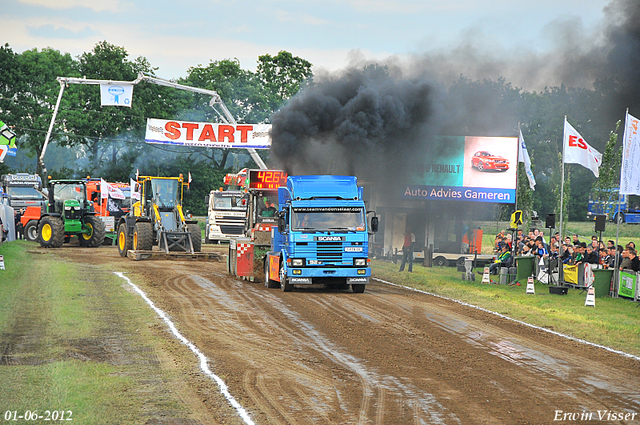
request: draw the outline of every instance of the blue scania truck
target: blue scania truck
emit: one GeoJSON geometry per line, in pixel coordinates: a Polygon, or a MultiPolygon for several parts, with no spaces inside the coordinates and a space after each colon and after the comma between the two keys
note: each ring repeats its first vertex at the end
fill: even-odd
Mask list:
{"type": "Polygon", "coordinates": [[[378,228],[378,219],[374,213],[368,226],[362,187],[357,187],[357,178],[351,176],[307,175],[303,176],[287,176],[287,185],[278,188],[279,209],[277,213],[277,227],[272,227],[272,241],[270,251],[264,256],[265,286],[270,288],[279,287],[284,291],[290,291],[294,285],[305,285],[320,284],[337,288],[351,288],[353,292],[363,293],[371,275],[368,244],[369,232],[374,233],[378,228]]]}

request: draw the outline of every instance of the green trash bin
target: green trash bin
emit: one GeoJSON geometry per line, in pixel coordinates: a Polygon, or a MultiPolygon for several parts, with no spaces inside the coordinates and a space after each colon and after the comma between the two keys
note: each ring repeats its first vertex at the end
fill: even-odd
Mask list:
{"type": "Polygon", "coordinates": [[[535,256],[518,256],[514,258],[517,269],[516,280],[522,284],[526,284],[528,277],[533,276],[534,272],[534,264],[535,256]]]}
{"type": "Polygon", "coordinates": [[[611,282],[613,275],[613,269],[594,269],[593,272],[594,276],[594,280],[593,285],[595,290],[595,294],[596,298],[604,297],[609,295],[611,282]]]}

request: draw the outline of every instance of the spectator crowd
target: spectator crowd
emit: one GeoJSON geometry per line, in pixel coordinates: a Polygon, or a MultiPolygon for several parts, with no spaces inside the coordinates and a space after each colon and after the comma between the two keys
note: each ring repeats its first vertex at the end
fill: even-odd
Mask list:
{"type": "Polygon", "coordinates": [[[571,237],[567,236],[562,240],[558,231],[550,237],[548,242],[541,230],[534,228],[525,234],[523,230],[518,230],[515,236],[507,231],[498,233],[495,239],[494,253],[497,257],[493,272],[499,267],[509,267],[514,256],[534,256],[551,260],[559,260],[564,264],[573,265],[588,263],[604,268],[615,268],[617,263],[618,269],[640,271],[640,262],[634,242],[629,242],[626,246],[618,245],[612,240],[608,240],[606,244],[596,236],[592,236],[589,243],[581,241],[579,235],[575,234],[571,237]],[[505,255],[506,251],[511,255],[505,255]]]}

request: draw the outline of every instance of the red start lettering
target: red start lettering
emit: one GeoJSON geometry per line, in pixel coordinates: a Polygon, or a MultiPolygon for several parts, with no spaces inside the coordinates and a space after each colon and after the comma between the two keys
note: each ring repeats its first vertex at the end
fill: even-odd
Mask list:
{"type": "Polygon", "coordinates": [[[179,123],[172,121],[170,121],[165,124],[165,130],[167,131],[165,134],[166,137],[172,140],[175,140],[179,138],[181,134],[179,129],[180,127],[179,123]]]}
{"type": "Polygon", "coordinates": [[[199,125],[195,123],[184,123],[183,122],[182,127],[187,129],[186,139],[190,141],[194,140],[193,139],[193,133],[195,129],[198,129],[199,125]]]}
{"type": "Polygon", "coordinates": [[[247,143],[248,136],[248,132],[253,130],[253,126],[251,125],[237,125],[237,130],[240,131],[241,139],[240,138],[241,143],[247,143]]]}
{"type": "Polygon", "coordinates": [[[234,132],[235,130],[233,126],[229,125],[224,125],[220,124],[218,129],[219,131],[218,138],[219,142],[224,142],[225,140],[223,139],[228,138],[228,143],[234,143],[234,132]]]}
{"type": "Polygon", "coordinates": [[[569,146],[572,147],[576,147],[587,150],[587,146],[583,139],[573,135],[569,135],[569,146]]]}

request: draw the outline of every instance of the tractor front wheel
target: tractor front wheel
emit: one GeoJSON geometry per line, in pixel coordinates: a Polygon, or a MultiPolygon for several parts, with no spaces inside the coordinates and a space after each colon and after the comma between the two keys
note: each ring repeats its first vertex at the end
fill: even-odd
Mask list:
{"type": "Polygon", "coordinates": [[[47,248],[57,248],[61,247],[65,240],[64,225],[61,219],[57,217],[45,216],[40,221],[38,228],[39,241],[42,247],[47,248]]]}
{"type": "Polygon", "coordinates": [[[138,250],[145,251],[152,250],[153,246],[153,231],[152,224],[148,222],[139,222],[135,224],[134,229],[133,240],[132,244],[134,250],[138,250]]]}
{"type": "Polygon", "coordinates": [[[121,257],[127,256],[127,251],[132,249],[132,239],[131,235],[127,234],[127,227],[125,223],[119,224],[118,231],[117,240],[118,250],[121,257]]]}
{"type": "Polygon", "coordinates": [[[202,235],[200,227],[198,224],[187,224],[187,228],[191,236],[194,252],[201,252],[202,240],[202,235]]]}
{"type": "Polygon", "coordinates": [[[104,242],[105,234],[105,226],[103,221],[99,217],[90,215],[84,217],[85,226],[87,227],[88,231],[87,233],[84,233],[78,236],[80,245],[86,247],[96,247],[100,246],[104,242]]]}

